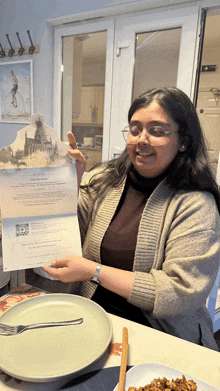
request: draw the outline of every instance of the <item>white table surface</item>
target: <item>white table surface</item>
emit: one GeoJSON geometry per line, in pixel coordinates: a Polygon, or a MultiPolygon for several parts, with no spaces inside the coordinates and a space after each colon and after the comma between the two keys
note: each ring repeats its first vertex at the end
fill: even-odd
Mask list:
{"type": "MultiPolygon", "coordinates": [[[[103,368],[119,367],[121,363],[121,348],[123,327],[127,327],[128,331],[129,344],[128,359],[128,366],[132,366],[144,363],[154,363],[163,364],[190,375],[199,379],[215,387],[220,390],[220,353],[186,341],[133,322],[113,315],[109,315],[113,326],[112,348],[105,352],[101,359],[90,368],[90,371],[103,368]]],[[[70,379],[66,380],[48,383],[31,383],[17,380],[10,377],[5,374],[0,369],[0,391],[12,391],[16,390],[23,391],[57,391],[70,379]]],[[[13,299],[8,297],[8,302],[13,299]]]]}

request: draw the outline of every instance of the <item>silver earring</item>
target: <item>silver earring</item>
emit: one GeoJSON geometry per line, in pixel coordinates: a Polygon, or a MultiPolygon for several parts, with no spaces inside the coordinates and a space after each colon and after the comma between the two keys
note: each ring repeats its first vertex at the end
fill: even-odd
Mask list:
{"type": "Polygon", "coordinates": [[[186,146],[185,145],[181,145],[181,147],[180,147],[183,152],[186,148],[186,146]]]}

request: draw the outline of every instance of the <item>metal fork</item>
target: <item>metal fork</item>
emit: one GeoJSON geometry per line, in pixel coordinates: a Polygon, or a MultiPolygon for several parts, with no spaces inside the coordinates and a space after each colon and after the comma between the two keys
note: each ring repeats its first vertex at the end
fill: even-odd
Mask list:
{"type": "Polygon", "coordinates": [[[80,324],[83,322],[83,318],[79,318],[74,320],[58,322],[36,323],[37,324],[23,325],[11,326],[4,324],[0,324],[0,335],[9,336],[16,335],[21,333],[26,330],[34,329],[39,328],[52,327],[63,326],[80,324]]]}

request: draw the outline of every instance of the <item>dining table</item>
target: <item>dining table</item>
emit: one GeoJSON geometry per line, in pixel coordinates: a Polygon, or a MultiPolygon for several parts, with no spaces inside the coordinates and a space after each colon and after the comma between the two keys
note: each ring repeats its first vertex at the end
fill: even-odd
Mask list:
{"type": "MultiPolygon", "coordinates": [[[[137,365],[144,363],[155,363],[159,365],[165,365],[174,369],[180,371],[209,384],[220,391],[220,353],[151,328],[108,313],[108,315],[112,323],[112,339],[110,344],[107,349],[100,358],[84,371],[82,371],[79,375],[48,382],[36,383],[14,378],[0,369],[0,391],[7,391],[19,390],[24,391],[53,391],[57,390],[70,391],[113,391],[118,382],[120,370],[122,350],[122,339],[124,326],[128,331],[128,349],[127,370],[137,365]]],[[[0,298],[0,316],[13,306],[25,300],[50,293],[46,291],[28,284],[23,284],[0,298]]],[[[17,357],[19,361],[23,357],[17,357]]]]}

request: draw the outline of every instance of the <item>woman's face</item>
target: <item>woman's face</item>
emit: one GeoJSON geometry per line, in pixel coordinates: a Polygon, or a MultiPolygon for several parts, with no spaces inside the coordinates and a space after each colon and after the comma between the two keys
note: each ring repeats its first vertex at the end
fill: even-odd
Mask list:
{"type": "Polygon", "coordinates": [[[136,140],[130,133],[127,140],[127,150],[131,161],[139,174],[145,177],[152,178],[157,176],[163,173],[174,159],[180,149],[178,138],[178,125],[157,102],[153,102],[148,106],[137,110],[133,115],[130,122],[130,126],[135,125],[141,130],[140,137],[136,140]],[[149,130],[153,126],[161,126],[166,131],[173,132],[159,139],[159,146],[153,145],[154,141],[151,142],[147,136],[146,138],[146,130],[149,130]]]}

